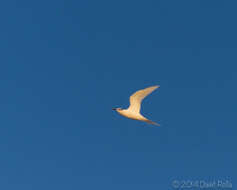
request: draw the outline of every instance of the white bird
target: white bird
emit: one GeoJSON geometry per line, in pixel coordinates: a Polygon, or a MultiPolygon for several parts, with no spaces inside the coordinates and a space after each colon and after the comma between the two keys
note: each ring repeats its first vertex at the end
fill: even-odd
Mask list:
{"type": "Polygon", "coordinates": [[[130,96],[130,106],[126,109],[117,108],[113,108],[113,110],[116,110],[119,114],[128,118],[131,119],[147,122],[147,123],[152,124],[158,126],[160,126],[160,124],[154,122],[146,118],[140,114],[140,111],[142,100],[156,89],[160,87],[160,86],[156,85],[158,86],[153,86],[140,90],[137,91],[130,96]]]}

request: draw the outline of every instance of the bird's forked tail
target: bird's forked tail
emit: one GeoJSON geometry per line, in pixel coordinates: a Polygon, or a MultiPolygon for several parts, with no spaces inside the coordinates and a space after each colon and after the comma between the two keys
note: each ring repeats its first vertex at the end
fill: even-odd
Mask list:
{"type": "Polygon", "coordinates": [[[161,125],[157,123],[147,119],[144,121],[150,124],[157,125],[155,126],[159,126],[161,125]]]}

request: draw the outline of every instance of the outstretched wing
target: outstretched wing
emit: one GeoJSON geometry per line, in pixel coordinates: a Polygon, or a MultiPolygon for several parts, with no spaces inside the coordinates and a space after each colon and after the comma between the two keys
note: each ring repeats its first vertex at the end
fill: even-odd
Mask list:
{"type": "Polygon", "coordinates": [[[150,87],[140,90],[136,92],[130,96],[130,105],[128,109],[129,110],[132,112],[136,113],[140,113],[140,109],[142,100],[160,86],[154,86],[150,87]]]}

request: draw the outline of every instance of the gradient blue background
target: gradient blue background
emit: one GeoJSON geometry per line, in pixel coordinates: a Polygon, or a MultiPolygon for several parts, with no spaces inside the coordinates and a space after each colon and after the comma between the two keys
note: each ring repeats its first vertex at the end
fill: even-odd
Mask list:
{"type": "Polygon", "coordinates": [[[100,0],[79,1],[47,0],[40,1],[20,0],[2,0],[0,4],[0,154],[0,190],[50,190],[54,189],[59,190],[129,189],[144,190],[173,189],[171,184],[173,180],[230,180],[236,187],[237,177],[237,153],[236,149],[237,123],[237,54],[236,1],[206,1],[174,0],[138,1],[122,0],[118,1],[100,0]],[[162,124],[160,128],[150,126],[144,123],[123,118],[111,110],[112,107],[127,107],[129,95],[135,91],[156,84],[162,86],[144,101],[142,112],[150,119],[162,124]]]}

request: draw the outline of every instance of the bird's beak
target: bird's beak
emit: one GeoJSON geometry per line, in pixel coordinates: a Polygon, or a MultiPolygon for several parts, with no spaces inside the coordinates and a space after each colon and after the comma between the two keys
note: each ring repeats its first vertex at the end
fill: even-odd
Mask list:
{"type": "Polygon", "coordinates": [[[116,110],[116,108],[112,108],[112,110],[116,110]]]}

